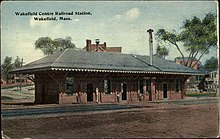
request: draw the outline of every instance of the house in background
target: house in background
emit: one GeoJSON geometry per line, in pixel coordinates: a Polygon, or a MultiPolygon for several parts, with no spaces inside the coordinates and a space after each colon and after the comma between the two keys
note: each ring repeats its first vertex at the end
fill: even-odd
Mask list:
{"type": "Polygon", "coordinates": [[[209,72],[209,73],[205,75],[205,89],[209,90],[207,91],[212,91],[216,92],[219,84],[219,79],[218,78],[219,76],[217,70],[213,70],[215,71],[209,72]]]}
{"type": "Polygon", "coordinates": [[[196,70],[200,70],[200,72],[204,74],[200,75],[191,76],[187,81],[187,90],[192,91],[200,91],[198,87],[198,86],[203,79],[205,74],[207,73],[202,69],[201,64],[202,63],[195,58],[186,57],[183,59],[182,57],[178,57],[174,59],[175,63],[182,65],[188,64],[187,65],[187,67],[189,67],[196,70]]]}
{"type": "Polygon", "coordinates": [[[88,39],[86,41],[86,46],[82,49],[90,52],[116,52],[121,53],[122,49],[122,47],[107,47],[107,45],[105,41],[103,44],[102,43],[101,45],[99,39],[96,39],[95,42],[97,43],[93,44],[92,45],[92,41],[88,39]]]}
{"type": "Polygon", "coordinates": [[[175,63],[179,64],[184,65],[187,63],[187,66],[193,68],[191,69],[199,70],[200,68],[201,62],[199,61],[195,58],[186,57],[183,59],[182,57],[178,57],[176,58],[175,59],[175,63]]]}

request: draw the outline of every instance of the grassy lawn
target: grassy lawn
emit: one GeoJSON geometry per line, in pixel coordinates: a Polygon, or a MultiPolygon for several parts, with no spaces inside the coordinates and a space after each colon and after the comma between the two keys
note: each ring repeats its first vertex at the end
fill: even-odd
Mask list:
{"type": "Polygon", "coordinates": [[[26,86],[23,86],[21,89],[21,91],[19,87],[15,87],[3,88],[5,89],[1,88],[1,99],[3,103],[8,102],[10,102],[16,100],[23,101],[23,100],[27,101],[31,101],[31,103],[34,99],[34,89],[35,91],[34,85],[30,85],[26,86]]]}
{"type": "MultiPolygon", "coordinates": [[[[20,85],[14,85],[12,86],[8,85],[10,86],[4,85],[6,86],[2,85],[1,88],[2,90],[5,89],[18,88],[20,88],[20,85]]],[[[22,87],[33,86],[33,84],[24,84],[26,85],[21,85],[22,87]]]]}
{"type": "Polygon", "coordinates": [[[186,96],[191,97],[216,97],[216,93],[212,92],[203,92],[201,93],[187,93],[186,96]]]}
{"type": "Polygon", "coordinates": [[[1,96],[1,100],[13,100],[13,98],[11,97],[5,96],[1,96]]]}

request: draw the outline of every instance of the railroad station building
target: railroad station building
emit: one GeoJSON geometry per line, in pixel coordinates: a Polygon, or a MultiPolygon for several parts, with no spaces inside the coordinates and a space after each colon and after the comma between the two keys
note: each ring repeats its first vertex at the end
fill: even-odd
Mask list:
{"type": "Polygon", "coordinates": [[[168,99],[168,100],[183,99],[184,95],[186,91],[185,84],[188,78],[192,75],[199,74],[198,71],[155,56],[153,56],[152,66],[150,63],[150,56],[134,55],[130,54],[103,52],[98,52],[78,51],[71,49],[66,49],[66,50],[55,53],[33,62],[13,71],[14,73],[23,74],[34,74],[35,92],[35,103],[81,103],[94,102],[105,103],[121,101],[150,101],[168,99]]]}

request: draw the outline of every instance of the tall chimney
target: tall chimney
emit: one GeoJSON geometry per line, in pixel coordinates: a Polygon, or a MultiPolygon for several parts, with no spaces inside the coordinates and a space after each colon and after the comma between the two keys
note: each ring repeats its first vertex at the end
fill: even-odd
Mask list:
{"type": "Polygon", "coordinates": [[[86,42],[86,51],[91,51],[91,40],[87,39],[86,42]]]}
{"type": "Polygon", "coordinates": [[[153,63],[153,39],[152,34],[153,30],[151,29],[147,30],[147,31],[149,34],[149,43],[150,57],[150,64],[152,67],[153,63]]]}

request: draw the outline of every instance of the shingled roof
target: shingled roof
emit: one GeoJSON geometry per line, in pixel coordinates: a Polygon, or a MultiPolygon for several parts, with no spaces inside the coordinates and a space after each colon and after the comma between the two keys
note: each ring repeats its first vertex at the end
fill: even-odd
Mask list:
{"type": "Polygon", "coordinates": [[[130,54],[114,53],[96,52],[78,51],[71,49],[67,49],[63,51],[52,54],[54,55],[47,56],[43,58],[23,66],[20,68],[13,70],[13,72],[18,73],[33,73],[37,71],[49,70],[62,71],[80,71],[103,72],[116,72],[121,73],[119,72],[128,73],[147,73],[168,74],[190,74],[188,75],[196,74],[200,74],[198,70],[194,70],[192,69],[158,57],[153,55],[153,66],[150,65],[150,57],[148,56],[134,55],[130,54]]]}

